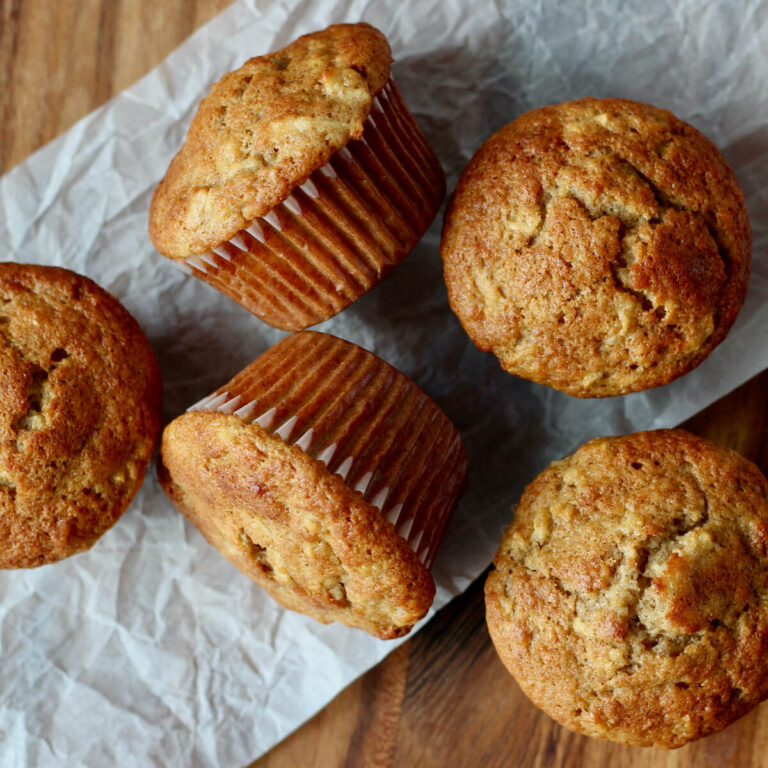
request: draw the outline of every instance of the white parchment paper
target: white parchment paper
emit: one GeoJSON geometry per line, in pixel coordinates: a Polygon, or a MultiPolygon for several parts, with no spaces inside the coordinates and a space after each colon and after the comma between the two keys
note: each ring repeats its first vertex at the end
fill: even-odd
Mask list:
{"type": "MultiPolygon", "coordinates": [[[[461,430],[470,455],[470,483],[435,567],[439,607],[469,584],[490,561],[523,485],[547,464],[593,436],[677,424],[768,365],[768,3],[752,0],[711,2],[676,0],[545,2],[541,0],[254,0],[238,2],[199,31],[149,75],[0,179],[0,235],[6,259],[65,266],[90,276],[122,300],[141,322],[159,357],[165,381],[165,416],[170,419],[234,374],[282,336],[206,285],[181,273],[154,252],[145,233],[150,194],[180,144],[196,105],[213,81],[245,60],[333,22],[366,20],[383,30],[391,41],[398,84],[442,160],[452,189],[462,168],[486,136],[528,108],[587,95],[631,97],[669,108],[716,140],[734,167],[747,197],[754,230],[754,265],[748,300],[730,337],[697,371],[668,387],[644,394],[594,402],[573,399],[502,373],[493,357],[476,351],[448,309],[438,254],[440,218],[398,271],[344,313],[318,327],[371,349],[409,375],[440,403],[461,430]]],[[[88,553],[37,570],[0,573],[0,765],[5,766],[239,766],[250,762],[279,741],[396,646],[343,627],[325,626],[282,610],[224,560],[165,500],[152,473],[125,517],[88,553]]]]}

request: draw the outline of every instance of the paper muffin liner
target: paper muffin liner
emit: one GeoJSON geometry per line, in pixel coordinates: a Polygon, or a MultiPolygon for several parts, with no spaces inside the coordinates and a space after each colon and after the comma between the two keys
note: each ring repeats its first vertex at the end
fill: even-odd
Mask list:
{"type": "Polygon", "coordinates": [[[340,339],[316,332],[295,333],[271,348],[229,382],[187,410],[233,414],[247,423],[254,423],[321,462],[385,516],[428,568],[432,565],[449,516],[460,493],[466,471],[466,457],[459,433],[441,409],[407,377],[368,351],[340,339]]]}
{"type": "Polygon", "coordinates": [[[444,193],[445,181],[441,166],[390,78],[374,98],[361,140],[353,140],[335,154],[328,163],[295,188],[284,201],[211,252],[175,262],[179,267],[219,289],[269,324],[287,330],[299,330],[334,316],[369,290],[407,256],[425,232],[437,212],[444,193]]]}

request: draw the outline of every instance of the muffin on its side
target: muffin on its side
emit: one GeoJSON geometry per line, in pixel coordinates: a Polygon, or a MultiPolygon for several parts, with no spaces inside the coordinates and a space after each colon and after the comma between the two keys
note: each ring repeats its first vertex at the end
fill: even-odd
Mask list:
{"type": "Polygon", "coordinates": [[[743,196],[730,167],[715,146],[698,131],[665,110],[628,100],[592,98],[531,110],[497,132],[482,145],[463,173],[446,213],[441,250],[450,304],[470,337],[481,350],[493,351],[506,371],[578,397],[594,397],[624,394],[665,384],[697,367],[726,336],[743,302],[749,273],[751,234],[743,196]]]}
{"type": "Polygon", "coordinates": [[[167,426],[163,434],[159,474],[163,488],[179,510],[193,522],[214,547],[285,606],[324,622],[339,621],[385,639],[405,635],[432,604],[435,588],[429,569],[441,540],[445,523],[460,494],[466,470],[466,458],[459,435],[445,414],[408,378],[366,350],[326,334],[306,332],[291,335],[263,354],[236,377],[167,426]]]}
{"type": "Polygon", "coordinates": [[[337,25],[302,37],[277,52],[251,59],[216,83],[197,111],[184,143],[151,200],[149,234],[158,251],[192,274],[211,284],[272,326],[296,331],[334,316],[370,289],[412,250],[436,215],[446,183],[440,164],[404,103],[390,75],[391,52],[385,37],[368,24],[337,25]]]}
{"type": "Polygon", "coordinates": [[[664,430],[589,441],[565,460],[554,462],[527,487],[504,538],[485,587],[488,628],[501,660],[535,704],[567,728],[590,735],[634,745],[674,748],[724,728],[768,697],[768,482],[756,466],[733,452],[680,430],[664,430]]]}
{"type": "Polygon", "coordinates": [[[116,299],[89,279],[64,269],[0,262],[0,568],[26,568],[51,563],[89,548],[123,513],[141,485],[161,423],[161,380],[154,354],[136,321],[116,299]]]}

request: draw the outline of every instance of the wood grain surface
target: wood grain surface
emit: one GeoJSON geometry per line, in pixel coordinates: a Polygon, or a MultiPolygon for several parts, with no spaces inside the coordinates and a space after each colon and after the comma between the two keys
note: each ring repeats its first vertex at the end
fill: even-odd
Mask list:
{"type": "MultiPolygon", "coordinates": [[[[485,628],[481,577],[466,593],[448,606],[421,632],[343,692],[316,717],[255,764],[259,768],[455,767],[596,768],[605,766],[633,768],[761,768],[768,766],[768,702],[723,732],[673,752],[624,747],[568,733],[531,705],[498,661],[485,628]]],[[[229,4],[224,0],[0,0],[0,172],[5,172],[89,112],[145,74],[197,28],[229,4]]],[[[768,470],[768,373],[763,373],[691,420],[687,426],[697,433],[734,448],[768,470]]]]}

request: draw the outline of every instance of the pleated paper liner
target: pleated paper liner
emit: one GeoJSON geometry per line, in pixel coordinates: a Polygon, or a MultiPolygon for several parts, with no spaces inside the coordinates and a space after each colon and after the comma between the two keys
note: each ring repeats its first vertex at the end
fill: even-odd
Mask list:
{"type": "Polygon", "coordinates": [[[287,199],[213,251],[175,263],[234,299],[270,325],[287,330],[299,330],[330,318],[362,296],[407,256],[424,234],[439,208],[445,190],[445,174],[391,79],[373,99],[373,107],[360,140],[351,141],[290,194],[287,199]]]}
{"type": "Polygon", "coordinates": [[[255,423],[318,460],[381,511],[428,568],[432,565],[448,518],[460,494],[466,472],[466,457],[458,431],[437,405],[403,374],[371,353],[350,343],[323,333],[305,332],[291,335],[270,349],[225,385],[189,409],[234,414],[247,423],[255,423]]]}

